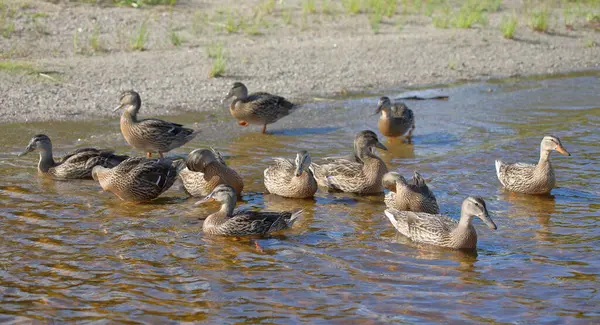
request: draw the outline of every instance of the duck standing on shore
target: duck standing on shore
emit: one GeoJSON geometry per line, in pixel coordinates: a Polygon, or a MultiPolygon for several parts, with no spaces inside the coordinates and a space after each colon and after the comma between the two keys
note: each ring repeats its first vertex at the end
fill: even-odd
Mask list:
{"type": "Polygon", "coordinates": [[[267,125],[274,123],[280,119],[290,114],[297,106],[282,97],[263,92],[248,94],[248,89],[242,82],[235,82],[233,86],[226,96],[222,101],[223,103],[233,96],[234,98],[230,105],[230,111],[232,116],[238,120],[238,124],[244,126],[251,124],[263,125],[262,134],[266,133],[267,125]]]}
{"type": "Polygon", "coordinates": [[[137,115],[141,105],[141,99],[138,93],[132,90],[121,92],[119,99],[120,103],[114,110],[115,111],[124,108],[120,121],[120,127],[123,135],[128,144],[137,149],[147,152],[147,158],[150,158],[153,152],[158,153],[162,159],[164,153],[181,146],[190,141],[200,132],[189,128],[184,128],[183,125],[170,122],[158,119],[146,119],[138,120],[137,115]]]}
{"type": "Polygon", "coordinates": [[[570,156],[570,154],[563,146],[559,138],[555,136],[548,135],[543,138],[540,145],[540,157],[537,165],[533,164],[517,163],[507,164],[498,159],[495,162],[497,177],[505,189],[512,192],[527,194],[549,194],[555,186],[555,174],[549,158],[551,152],[555,150],[566,156],[570,156]]]}
{"type": "Polygon", "coordinates": [[[38,170],[40,174],[56,179],[62,180],[71,179],[92,179],[92,169],[96,166],[111,168],[117,165],[129,157],[127,156],[115,155],[112,150],[89,148],[81,148],[64,156],[57,163],[53,157],[52,144],[50,139],[47,135],[41,134],[33,136],[25,150],[18,156],[23,156],[30,152],[37,150],[39,152],[40,158],[38,165],[38,170]]]}

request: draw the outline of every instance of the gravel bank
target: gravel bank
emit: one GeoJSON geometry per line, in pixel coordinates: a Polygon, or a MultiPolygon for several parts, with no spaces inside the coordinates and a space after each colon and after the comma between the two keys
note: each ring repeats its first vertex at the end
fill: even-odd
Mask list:
{"type": "Polygon", "coordinates": [[[136,89],[143,99],[142,116],[173,114],[178,110],[195,111],[215,110],[221,114],[229,113],[218,103],[234,81],[244,81],[251,91],[269,91],[303,102],[315,96],[326,97],[343,92],[368,91],[378,93],[410,86],[523,75],[559,73],[600,68],[600,34],[582,23],[569,30],[557,20],[548,33],[535,33],[528,27],[524,15],[513,40],[504,39],[498,25],[514,4],[504,0],[499,12],[488,14],[489,24],[468,29],[437,29],[432,26],[430,17],[418,14],[402,15],[384,18],[377,34],[373,31],[367,14],[348,15],[341,8],[334,14],[304,13],[300,1],[285,1],[260,18],[253,18],[252,9],[262,1],[245,2],[244,7],[234,8],[234,0],[220,1],[179,1],[175,8],[161,7],[128,8],[85,4],[30,2],[18,2],[17,14],[13,14],[14,30],[10,38],[0,38],[1,55],[5,59],[0,69],[0,122],[89,119],[116,116],[112,111],[121,90],[136,89]],[[226,71],[221,78],[208,78],[213,59],[208,56],[207,49],[220,43],[226,55],[226,71]],[[132,50],[131,46],[142,23],[146,21],[147,35],[143,51],[132,50]],[[172,44],[174,34],[184,41],[179,47],[172,44]],[[227,33],[227,27],[236,27],[237,31],[227,33]]]}

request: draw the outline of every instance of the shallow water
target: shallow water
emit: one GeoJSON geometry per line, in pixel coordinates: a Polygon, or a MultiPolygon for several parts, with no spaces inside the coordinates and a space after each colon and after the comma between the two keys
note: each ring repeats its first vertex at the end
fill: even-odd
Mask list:
{"type": "Polygon", "coordinates": [[[600,318],[599,278],[600,272],[600,233],[597,229],[600,204],[599,149],[600,106],[598,99],[600,73],[591,73],[561,78],[506,80],[417,91],[426,95],[450,95],[449,101],[409,101],[418,119],[413,145],[384,139],[389,152],[379,152],[390,168],[408,176],[418,169],[436,193],[442,212],[457,217],[461,201],[468,195],[483,195],[499,230],[491,231],[477,218],[474,222],[479,234],[477,255],[412,244],[396,232],[384,216],[382,196],[363,197],[319,191],[314,200],[289,200],[263,194],[262,172],[273,156],[292,157],[298,149],[308,149],[314,158],[350,153],[353,135],[364,128],[376,129],[375,96],[362,99],[316,101],[269,128],[274,134],[261,136],[258,127],[237,127],[224,107],[207,114],[186,113],[169,119],[189,124],[197,122],[204,136],[170,155],[183,155],[196,147],[215,146],[244,178],[247,192],[239,206],[277,210],[305,208],[304,216],[293,229],[276,236],[256,240],[265,252],[256,251],[253,240],[235,240],[203,236],[199,219],[219,207],[215,204],[195,207],[177,184],[152,204],[137,205],[122,203],[91,181],[58,182],[40,179],[36,174],[37,155],[16,158],[34,133],[48,133],[58,155],[81,146],[111,147],[122,153],[137,154],[121,138],[117,117],[108,121],[5,124],[0,131],[0,230],[0,321],[40,320],[91,322],[105,320],[133,323],[199,322],[216,323],[405,323],[480,322],[517,323],[597,323],[600,318]],[[537,162],[540,141],[544,134],[556,134],[573,156],[551,155],[559,187],[548,198],[503,193],[495,176],[494,160],[537,162]]]}

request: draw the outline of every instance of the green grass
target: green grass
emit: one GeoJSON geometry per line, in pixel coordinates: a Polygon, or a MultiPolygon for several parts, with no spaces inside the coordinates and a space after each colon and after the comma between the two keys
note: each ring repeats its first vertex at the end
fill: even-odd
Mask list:
{"type": "Polygon", "coordinates": [[[283,20],[286,25],[291,25],[292,21],[292,10],[290,9],[287,10],[282,12],[282,18],[283,20]]]}
{"type": "Polygon", "coordinates": [[[236,33],[239,31],[243,24],[243,17],[239,16],[241,17],[237,20],[233,12],[227,12],[226,18],[225,21],[224,28],[227,33],[236,33]]]}
{"type": "Polygon", "coordinates": [[[546,32],[548,28],[549,20],[549,12],[547,8],[542,8],[544,9],[535,9],[531,12],[530,17],[529,24],[531,28],[535,31],[540,32],[546,32]]]}
{"type": "Polygon", "coordinates": [[[265,13],[270,14],[275,10],[276,2],[276,0],[264,0],[260,6],[260,9],[264,11],[265,13]]]}
{"type": "Polygon", "coordinates": [[[172,45],[176,46],[176,47],[180,46],[183,42],[183,39],[175,30],[171,29],[170,40],[172,45]]]}
{"type": "Polygon", "coordinates": [[[518,22],[517,16],[513,14],[514,15],[503,17],[500,27],[503,34],[504,38],[509,39],[513,39],[514,35],[518,22]]]}
{"type": "Polygon", "coordinates": [[[97,23],[94,27],[93,31],[89,39],[89,45],[91,49],[95,52],[99,52],[104,51],[104,49],[99,39],[100,29],[98,24],[97,23]]]}
{"type": "Polygon", "coordinates": [[[212,59],[211,67],[209,73],[209,77],[212,78],[222,76],[226,70],[226,58],[224,50],[221,44],[215,43],[210,45],[207,49],[207,53],[208,57],[212,59]]]}
{"type": "Polygon", "coordinates": [[[342,4],[347,13],[354,15],[355,15],[361,12],[361,0],[342,0],[342,4]]]}
{"type": "MultiPolygon", "coordinates": [[[[159,5],[172,6],[176,5],[177,1],[178,0],[113,0],[113,4],[114,3],[121,6],[128,6],[137,8],[140,7],[144,5],[149,5],[154,6],[159,5]]],[[[96,1],[92,1],[90,2],[94,2],[96,1]]]]}
{"type": "Polygon", "coordinates": [[[584,46],[587,48],[593,48],[597,46],[597,43],[593,40],[589,39],[584,41],[584,46]]]}
{"type": "Polygon", "coordinates": [[[464,29],[471,28],[474,24],[479,23],[484,26],[487,25],[487,17],[484,12],[476,10],[472,8],[466,8],[464,7],[460,10],[459,10],[453,18],[453,26],[457,28],[462,28],[464,29]]]}
{"type": "Polygon", "coordinates": [[[73,52],[74,54],[78,54],[80,50],[79,43],[79,30],[77,29],[74,34],[73,37],[73,52]]]}
{"type": "Polygon", "coordinates": [[[334,12],[330,1],[328,0],[322,0],[321,5],[321,13],[325,15],[332,15],[334,12]]]}
{"type": "Polygon", "coordinates": [[[30,73],[35,72],[35,70],[32,64],[28,62],[21,61],[5,60],[0,60],[0,71],[3,71],[11,73],[30,73]]]}
{"type": "Polygon", "coordinates": [[[143,21],[139,27],[131,41],[130,46],[132,50],[143,51],[145,48],[148,38],[147,21],[143,21]]]}
{"type": "Polygon", "coordinates": [[[302,9],[304,13],[308,14],[312,14],[316,13],[317,10],[316,5],[316,1],[314,0],[303,0],[302,5],[302,9]]]}

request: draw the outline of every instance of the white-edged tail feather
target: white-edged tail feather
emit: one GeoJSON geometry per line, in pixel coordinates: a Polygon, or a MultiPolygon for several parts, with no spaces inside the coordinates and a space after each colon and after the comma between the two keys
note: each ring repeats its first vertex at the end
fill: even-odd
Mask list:
{"type": "Polygon", "coordinates": [[[500,170],[503,163],[499,160],[495,160],[496,173],[499,180],[502,185],[505,186],[505,185],[502,179],[500,170]]]}
{"type": "Polygon", "coordinates": [[[392,213],[390,209],[386,209],[384,212],[384,213],[389,220],[396,229],[399,230],[398,227],[398,222],[395,217],[393,213],[392,213]]]}

